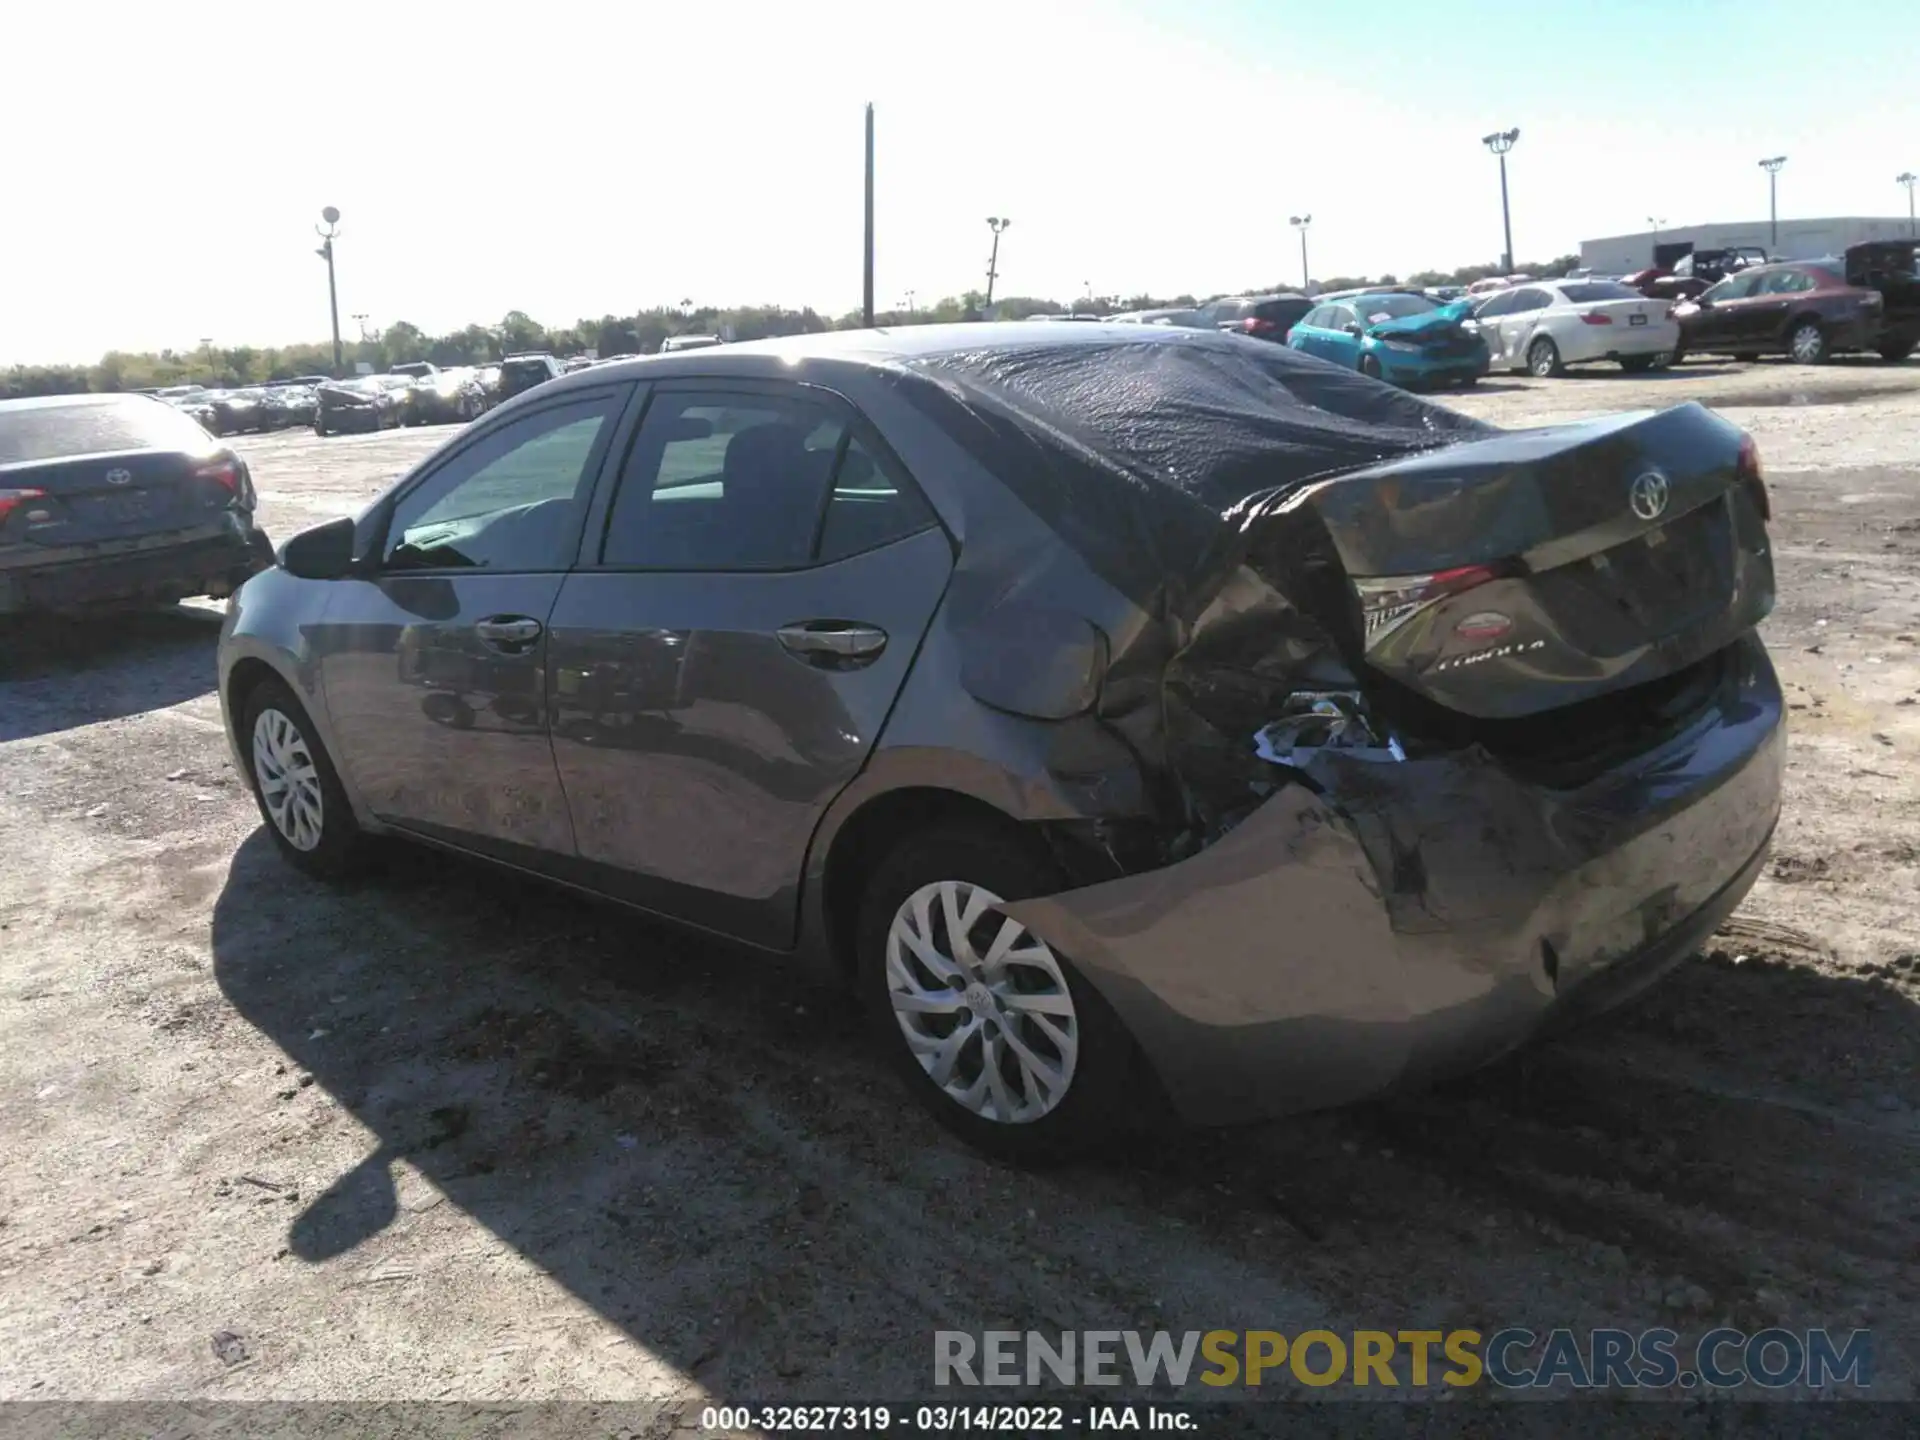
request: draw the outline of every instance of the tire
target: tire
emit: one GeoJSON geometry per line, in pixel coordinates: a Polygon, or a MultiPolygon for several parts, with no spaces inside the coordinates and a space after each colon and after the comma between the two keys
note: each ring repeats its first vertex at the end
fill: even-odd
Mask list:
{"type": "Polygon", "coordinates": [[[313,429],[316,436],[323,438],[327,436],[329,432],[324,422],[317,417],[313,425],[313,429]]]}
{"type": "Polygon", "coordinates": [[[1548,378],[1562,376],[1565,368],[1556,345],[1549,337],[1539,336],[1530,343],[1526,352],[1528,372],[1536,378],[1548,378]]]}
{"type": "Polygon", "coordinates": [[[1384,374],[1378,361],[1374,356],[1364,354],[1359,358],[1358,367],[1360,373],[1370,378],[1384,382],[1384,374]]]}
{"type": "Polygon", "coordinates": [[[1044,894],[1063,885],[1059,870],[1046,850],[1015,830],[975,824],[944,824],[910,836],[894,846],[867,881],[856,933],[857,982],[879,1042],[911,1091],[939,1122],[978,1150],[1022,1165],[1052,1164],[1096,1151],[1113,1141],[1139,1107],[1128,1102],[1139,1077],[1137,1048],[1116,1014],[1065,958],[992,908],[993,903],[1044,894]],[[946,894],[963,917],[982,891],[986,905],[974,923],[968,957],[956,964],[944,919],[946,894]],[[1015,925],[1014,952],[1026,959],[984,972],[978,957],[1015,925]],[[923,938],[952,972],[938,972],[896,937],[919,928],[915,913],[927,918],[923,938]],[[943,1037],[968,1032],[946,1058],[951,1068],[946,1085],[933,1079],[943,1037]],[[1062,1083],[1047,1086],[1016,1052],[1016,1044],[1062,1083]],[[896,995],[937,1002],[917,1010],[896,1009],[896,995]],[[971,1104],[945,1088],[965,1083],[971,1104]],[[987,1062],[999,1055],[997,1092],[987,1062]],[[909,1028],[922,1039],[916,1051],[909,1028]]]}
{"type": "Polygon", "coordinates": [[[1825,363],[1830,357],[1827,339],[1818,322],[1810,319],[1796,322],[1789,333],[1788,342],[1789,354],[1796,363],[1814,365],[1825,363]]]}
{"type": "Polygon", "coordinates": [[[1476,387],[1481,377],[1476,374],[1469,374],[1459,378],[1456,382],[1459,389],[1468,390],[1476,387]]]}
{"type": "Polygon", "coordinates": [[[1649,355],[1622,358],[1619,362],[1622,371],[1628,373],[1644,373],[1652,370],[1661,357],[1649,355]]]}
{"type": "Polygon", "coordinates": [[[1916,343],[1913,339],[1883,345],[1876,351],[1882,360],[1889,363],[1898,363],[1907,359],[1915,351],[1916,343]]]}
{"type": "Polygon", "coordinates": [[[1759,352],[1739,352],[1733,357],[1737,363],[1746,364],[1758,364],[1761,358],[1759,352]]]}
{"type": "Polygon", "coordinates": [[[249,692],[242,713],[241,737],[247,764],[247,777],[268,834],[283,857],[305,873],[330,882],[345,879],[356,871],[367,846],[332,762],[318,738],[311,718],[290,690],[279,680],[266,680],[249,692]],[[290,782],[295,794],[277,817],[268,790],[276,779],[290,782]]]}

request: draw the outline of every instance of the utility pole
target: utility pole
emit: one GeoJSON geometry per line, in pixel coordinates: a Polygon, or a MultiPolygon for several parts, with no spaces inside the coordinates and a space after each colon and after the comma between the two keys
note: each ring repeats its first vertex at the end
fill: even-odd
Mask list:
{"type": "Polygon", "coordinates": [[[863,323],[866,328],[874,327],[875,260],[875,122],[873,104],[868,102],[865,112],[865,216],[863,266],[863,323]]]}
{"type": "Polygon", "coordinates": [[[1916,224],[1915,203],[1915,187],[1920,178],[1914,172],[1904,172],[1896,177],[1896,182],[1905,187],[1908,193],[1909,203],[1910,236],[1920,238],[1920,224],[1916,224]]]}
{"type": "Polygon", "coordinates": [[[1011,225],[1011,220],[1004,217],[988,217],[987,222],[993,232],[993,238],[987,275],[987,285],[985,301],[985,308],[991,308],[994,287],[997,276],[997,254],[1002,232],[1011,225]]]}
{"type": "Polygon", "coordinates": [[[327,262],[333,355],[333,373],[337,379],[343,372],[343,364],[334,260],[334,241],[338,234],[339,209],[328,205],[321,211],[324,224],[316,227],[316,232],[322,236],[323,244],[314,252],[327,262]]]}
{"type": "Polygon", "coordinates": [[[916,295],[916,291],[912,289],[908,289],[905,293],[905,303],[908,314],[912,315],[916,313],[915,305],[916,295]]]}
{"type": "Polygon", "coordinates": [[[1498,132],[1482,137],[1482,141],[1499,159],[1504,242],[1503,272],[1511,275],[1514,266],[1506,160],[1506,156],[1516,142],[1520,132],[1517,126],[1506,131],[1498,132]]]}
{"type": "Polygon", "coordinates": [[[1770,225],[1769,252],[1777,251],[1778,245],[1777,216],[1777,174],[1789,158],[1783,155],[1769,158],[1761,159],[1758,163],[1769,175],[1770,225]]]}
{"type": "Polygon", "coordinates": [[[369,341],[373,338],[369,330],[367,322],[370,317],[369,312],[354,312],[351,317],[357,323],[360,333],[360,338],[363,343],[369,341]]]}
{"type": "Polygon", "coordinates": [[[1290,224],[1299,232],[1302,272],[1302,294],[1309,293],[1310,277],[1308,261],[1307,232],[1312,220],[1312,215],[1290,216],[1290,224]]]}

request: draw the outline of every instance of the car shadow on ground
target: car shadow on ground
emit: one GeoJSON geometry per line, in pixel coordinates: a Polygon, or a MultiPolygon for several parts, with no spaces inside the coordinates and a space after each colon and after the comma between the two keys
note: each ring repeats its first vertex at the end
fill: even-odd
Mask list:
{"type": "MultiPolygon", "coordinates": [[[[1701,1285],[1732,1316],[1765,1321],[1764,1287],[1791,1292],[1840,1250],[1873,1258],[1909,1253],[1916,1239],[1914,1135],[1888,1126],[1920,1108],[1920,1080],[1905,1063],[1920,1043],[1920,959],[1859,979],[1832,978],[1767,953],[1693,961],[1636,1009],[1445,1088],[1251,1130],[1170,1134],[1123,1157],[1035,1177],[1005,1170],[947,1141],[883,1071],[850,1004],[772,965],[546,888],[423,851],[395,848],[369,878],[335,890],[294,877],[258,831],[237,852],[211,922],[216,981],[239,1012],[377,1138],[372,1152],[337,1176],[315,1176],[285,1242],[300,1261],[353,1263],[353,1251],[410,1220],[394,1177],[402,1160],[495,1236],[715,1398],[819,1398],[924,1394],[932,1329],[1154,1327],[1161,1285],[1175,1284],[1220,1311],[1270,1296],[1350,1296],[1355,1268],[1395,1275],[1398,1294],[1427,1296],[1436,1326],[1531,1302],[1502,1290],[1530,1247],[1608,1251],[1624,1266],[1701,1285]],[[1859,1093],[1790,1093],[1700,1079],[1695,1070],[1758,1056],[1786,1092],[1801,1072],[1836,1076],[1859,1093]],[[1881,1182],[1831,1194],[1835,1169],[1881,1182]]],[[[292,1082],[281,1094],[292,1128],[312,1092],[292,1082]]]]}
{"type": "Polygon", "coordinates": [[[215,651],[222,619],[218,610],[176,604],[96,615],[0,617],[0,741],[16,740],[176,705],[212,691],[216,683],[215,651]]]}

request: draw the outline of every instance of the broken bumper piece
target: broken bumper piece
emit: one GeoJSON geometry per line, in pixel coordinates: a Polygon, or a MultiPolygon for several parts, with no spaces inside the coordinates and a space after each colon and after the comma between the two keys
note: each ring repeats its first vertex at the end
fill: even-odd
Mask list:
{"type": "Polygon", "coordinates": [[[1617,1006],[1690,954],[1741,901],[1760,870],[1778,813],[1785,738],[1781,692],[1762,648],[1747,641],[1730,685],[1685,731],[1573,791],[1524,781],[1482,750],[1400,761],[1376,747],[1302,747],[1284,726],[1266,744],[1309,783],[1286,785],[1205,851],[1161,869],[1008,906],[1009,912],[1073,958],[1128,1024],[1179,1112],[1195,1123],[1231,1123],[1347,1103],[1395,1087],[1456,1073],[1496,1057],[1552,1025],[1617,1006]]]}

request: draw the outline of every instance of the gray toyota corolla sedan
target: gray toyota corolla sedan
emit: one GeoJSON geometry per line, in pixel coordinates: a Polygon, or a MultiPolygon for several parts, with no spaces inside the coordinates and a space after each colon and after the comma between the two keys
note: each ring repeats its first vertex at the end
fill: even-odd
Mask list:
{"type": "Polygon", "coordinates": [[[1109,1135],[1156,1092],[1192,1121],[1227,1122],[1340,1103],[1475,1065],[1556,1024],[1617,1004],[1693,951],[1748,891],[1779,813],[1782,697],[1754,628],[1773,605],[1767,494],[1749,437],[1694,403],[1547,429],[1503,432],[1320,361],[1239,336],[1164,327],[976,325],[810,336],[595,367],[538,387],[469,427],[362,514],[301,533],[232,600],[218,663],[230,738],[276,845],[301,869],[334,877],[373,834],[405,835],[546,876],[828,971],[859,992],[910,1087],[974,1144],[1027,1160],[1063,1155],[1109,1135]]]}

